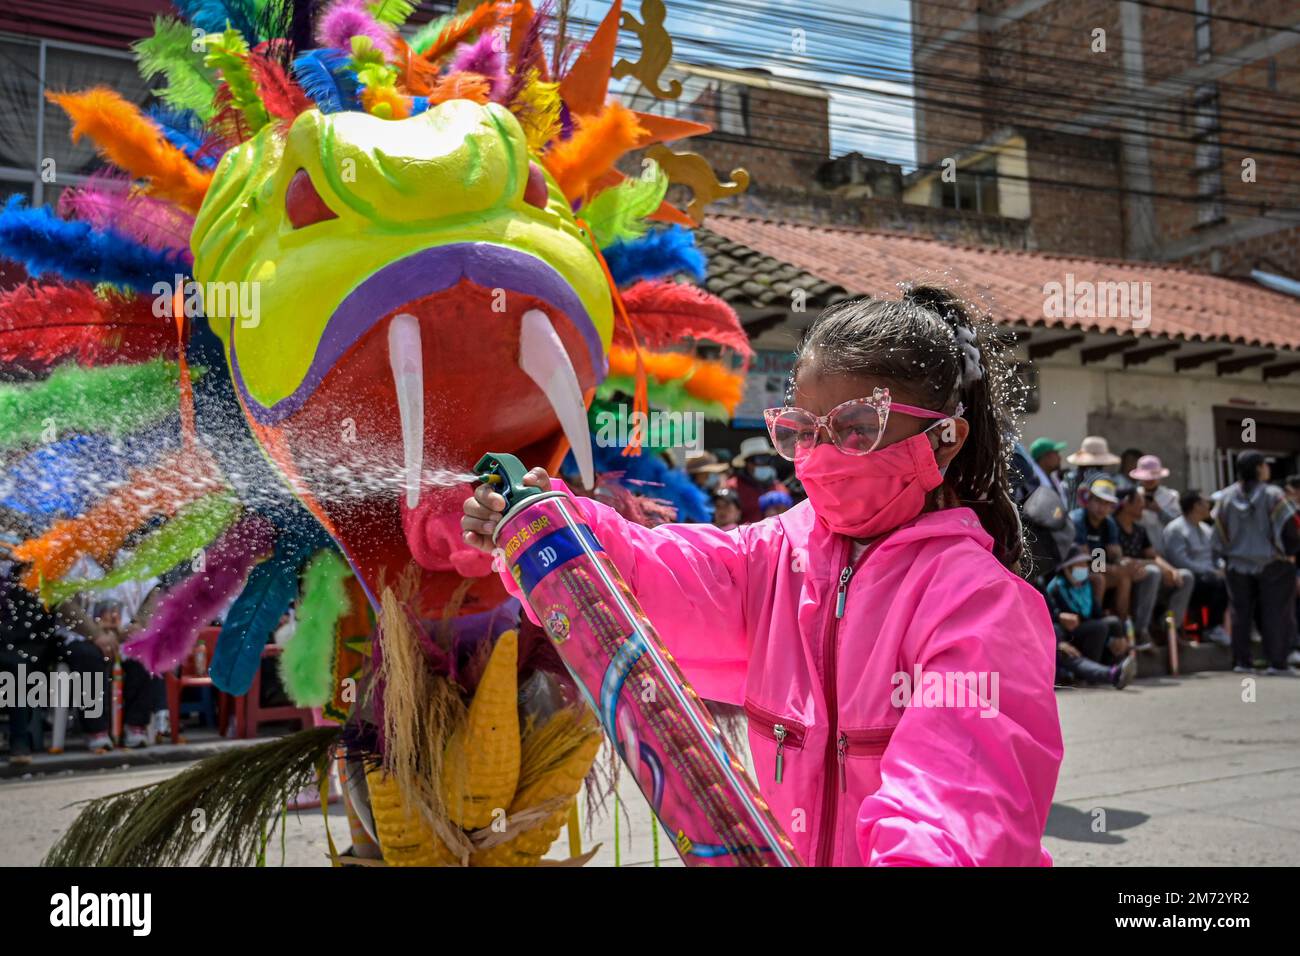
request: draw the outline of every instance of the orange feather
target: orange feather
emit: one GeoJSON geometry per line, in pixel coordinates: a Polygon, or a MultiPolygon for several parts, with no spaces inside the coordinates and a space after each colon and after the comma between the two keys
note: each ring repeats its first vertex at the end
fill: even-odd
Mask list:
{"type": "Polygon", "coordinates": [[[516,5],[512,3],[492,3],[481,5],[469,13],[449,23],[436,39],[423,53],[424,59],[430,63],[435,63],[443,57],[452,52],[456,45],[470,36],[481,31],[495,29],[516,12],[516,5]]]}
{"type": "Polygon", "coordinates": [[[487,79],[477,74],[469,73],[452,73],[440,78],[428,94],[430,105],[457,99],[468,99],[480,104],[486,104],[490,98],[490,85],[487,79]]]}
{"type": "Polygon", "coordinates": [[[211,183],[211,174],[200,170],[178,149],[167,142],[160,131],[132,104],[108,88],[98,87],[81,93],[47,93],[48,98],[66,111],[72,121],[72,137],[75,142],[86,136],[93,140],[100,155],[135,178],[149,180],[147,192],[159,198],[173,202],[190,212],[197,212],[211,183]]]}
{"type": "Polygon", "coordinates": [[[22,579],[23,586],[38,591],[42,580],[55,580],[64,576],[82,554],[88,554],[101,564],[109,563],[128,535],[153,515],[172,516],[182,507],[223,486],[215,465],[207,453],[199,450],[171,454],[155,467],[133,470],[124,485],[100,500],[79,518],[56,521],[41,537],[24,541],[12,550],[16,560],[32,563],[22,579]]]}
{"type": "Polygon", "coordinates": [[[594,184],[609,171],[623,154],[633,148],[644,132],[633,112],[620,104],[610,102],[600,114],[579,118],[575,132],[569,140],[557,142],[543,159],[544,165],[553,175],[565,196],[571,201],[586,196],[594,184]]]}
{"type": "Polygon", "coordinates": [[[604,19],[576,61],[561,81],[560,95],[575,116],[591,115],[600,112],[606,97],[618,35],[621,13],[621,0],[615,0],[604,19]]]}

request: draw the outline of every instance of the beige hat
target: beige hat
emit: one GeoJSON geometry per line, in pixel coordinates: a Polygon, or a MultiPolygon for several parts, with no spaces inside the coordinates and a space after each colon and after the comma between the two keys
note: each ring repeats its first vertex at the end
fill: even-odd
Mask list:
{"type": "Polygon", "coordinates": [[[777,456],[777,453],[767,436],[755,436],[744,439],[741,443],[738,455],[732,461],[733,467],[742,468],[748,458],[763,455],[777,456]]]}
{"type": "Polygon", "coordinates": [[[1113,454],[1109,449],[1107,441],[1103,436],[1088,436],[1083,439],[1079,450],[1066,457],[1067,463],[1075,467],[1102,466],[1109,466],[1118,465],[1121,461],[1120,457],[1113,454]]]}
{"type": "Polygon", "coordinates": [[[730,465],[719,462],[717,456],[709,451],[703,451],[688,456],[685,467],[688,474],[702,474],[721,473],[729,470],[730,465]]]}

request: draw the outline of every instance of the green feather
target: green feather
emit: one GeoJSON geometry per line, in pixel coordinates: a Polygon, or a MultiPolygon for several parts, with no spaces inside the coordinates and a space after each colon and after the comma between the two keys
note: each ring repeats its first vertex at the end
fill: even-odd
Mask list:
{"type": "Polygon", "coordinates": [[[218,70],[230,90],[232,103],[243,113],[251,132],[255,133],[269,122],[270,118],[261,99],[247,59],[249,51],[247,44],[237,29],[229,28],[221,34],[207,36],[204,41],[207,52],[204,62],[207,67],[218,70]]]}
{"type": "MultiPolygon", "coordinates": [[[[36,383],[0,385],[0,449],[54,440],[57,436],[72,433],[123,435],[148,427],[175,413],[178,407],[178,371],[176,363],[157,358],[149,362],[86,368],[71,364],[56,369],[46,380],[36,383]]],[[[197,381],[203,370],[191,368],[192,377],[197,381]]]]}
{"type": "Polygon", "coordinates": [[[54,606],[81,592],[103,590],[131,581],[157,576],[184,562],[192,561],[195,554],[218,537],[240,515],[240,505],[224,491],[207,495],[183,509],[142,541],[132,554],[101,578],[92,580],[64,580],[57,582],[42,582],[42,597],[48,606],[54,606]]]}
{"type": "Polygon", "coordinates": [[[350,604],[345,582],[352,572],[335,550],[327,549],[317,554],[304,569],[302,595],[297,613],[296,629],[280,657],[280,673],[283,684],[291,700],[300,707],[320,707],[333,697],[333,657],[335,650],[335,637],[338,621],[348,611],[350,604]]]}
{"type": "Polygon", "coordinates": [[[390,26],[401,27],[414,11],[416,4],[410,0],[372,0],[368,5],[368,10],[373,18],[379,22],[390,26]]]}
{"type": "Polygon", "coordinates": [[[424,54],[440,36],[445,28],[456,18],[455,14],[447,14],[432,20],[416,32],[411,39],[408,45],[419,54],[424,54]]]}
{"type": "Polygon", "coordinates": [[[190,27],[181,21],[168,17],[155,17],[154,22],[154,35],[133,43],[132,48],[137,57],[139,74],[148,82],[160,74],[167,78],[167,86],[157,94],[169,107],[192,110],[203,120],[209,120],[214,113],[213,102],[218,84],[214,73],[205,66],[203,51],[194,49],[194,38],[190,27]]]}
{"type": "Polygon", "coordinates": [[[90,800],[42,861],[43,866],[177,866],[192,862],[207,866],[250,866],[263,853],[276,825],[285,826],[285,805],[307,787],[318,786],[321,774],[340,739],[341,727],[333,726],[311,729],[258,744],[228,748],[163,781],[90,800]]]}
{"type": "Polygon", "coordinates": [[[654,175],[633,177],[601,192],[581,209],[581,218],[590,226],[598,247],[604,248],[618,241],[639,238],[647,232],[648,224],[643,220],[656,211],[665,198],[669,183],[668,178],[658,166],[653,164],[654,175]]]}

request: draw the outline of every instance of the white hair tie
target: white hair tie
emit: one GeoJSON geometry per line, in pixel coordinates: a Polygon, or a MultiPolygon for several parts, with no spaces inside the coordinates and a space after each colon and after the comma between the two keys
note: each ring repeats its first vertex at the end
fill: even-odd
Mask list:
{"type": "Polygon", "coordinates": [[[984,372],[978,347],[976,343],[977,336],[975,331],[963,325],[956,325],[954,329],[958,346],[961,351],[963,360],[963,371],[960,385],[964,387],[983,378],[984,372]]]}

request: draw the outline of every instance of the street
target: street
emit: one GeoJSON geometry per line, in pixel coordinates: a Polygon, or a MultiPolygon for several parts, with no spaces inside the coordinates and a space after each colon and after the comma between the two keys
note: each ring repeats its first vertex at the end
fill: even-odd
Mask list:
{"type": "MultiPolygon", "coordinates": [[[[1066,754],[1044,843],[1059,866],[1296,865],[1300,855],[1300,681],[1212,672],[1183,677],[1140,680],[1121,693],[1107,689],[1058,691],[1066,754]]],[[[71,803],[166,778],[189,764],[174,764],[0,781],[0,865],[35,865],[76,812],[71,803]]],[[[650,811],[624,774],[617,853],[620,865],[654,865],[650,811]]],[[[289,815],[285,866],[328,865],[323,816],[318,809],[289,815]]],[[[589,865],[613,866],[616,852],[612,814],[607,812],[583,838],[584,851],[599,842],[600,850],[589,865]]],[[[330,829],[341,849],[348,841],[342,806],[331,807],[330,829]]],[[[663,833],[659,841],[659,865],[681,865],[663,833]]],[[[568,857],[568,844],[563,833],[550,854],[555,860],[568,857]]],[[[281,863],[278,834],[268,858],[270,866],[281,863]]]]}

